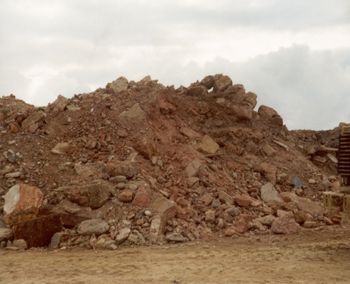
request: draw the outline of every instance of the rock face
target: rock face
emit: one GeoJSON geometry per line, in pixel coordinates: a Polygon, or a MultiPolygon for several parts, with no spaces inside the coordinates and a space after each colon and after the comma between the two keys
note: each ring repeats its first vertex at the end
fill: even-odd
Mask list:
{"type": "Polygon", "coordinates": [[[279,204],[283,203],[283,200],[275,188],[272,183],[268,183],[261,187],[260,192],[262,200],[268,204],[276,205],[279,204]]]}
{"type": "Polygon", "coordinates": [[[40,189],[36,187],[23,184],[18,184],[9,189],[9,190],[4,197],[5,201],[4,208],[5,218],[5,222],[10,225],[32,219],[38,214],[39,210],[43,203],[43,194],[40,189]]]}
{"type": "Polygon", "coordinates": [[[99,235],[104,233],[108,231],[109,230],[109,226],[107,222],[101,219],[89,219],[91,220],[87,220],[80,223],[77,229],[77,230],[79,234],[88,235],[94,234],[99,235]]]}

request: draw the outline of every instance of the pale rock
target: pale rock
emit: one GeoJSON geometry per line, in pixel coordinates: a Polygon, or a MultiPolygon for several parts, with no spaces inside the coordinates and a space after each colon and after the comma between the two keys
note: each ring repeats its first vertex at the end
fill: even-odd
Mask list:
{"type": "Polygon", "coordinates": [[[214,76],[214,92],[222,92],[224,91],[231,86],[232,86],[232,80],[227,76],[222,74],[218,74],[214,76]]]}
{"type": "Polygon", "coordinates": [[[188,241],[188,239],[183,236],[179,233],[173,232],[171,232],[166,234],[165,239],[170,242],[172,242],[179,243],[188,241]]]}
{"type": "Polygon", "coordinates": [[[220,147],[219,146],[210,136],[206,135],[202,138],[200,145],[199,143],[198,148],[198,150],[207,154],[214,154],[218,151],[220,147]]]}
{"type": "Polygon", "coordinates": [[[11,229],[7,228],[0,228],[0,242],[9,240],[13,237],[13,233],[11,229]]]}
{"type": "Polygon", "coordinates": [[[272,183],[267,183],[261,187],[260,192],[262,200],[269,205],[279,205],[283,203],[283,201],[280,195],[272,183]]]}
{"type": "Polygon", "coordinates": [[[109,88],[115,93],[113,94],[117,94],[128,89],[129,82],[128,81],[125,77],[120,77],[118,78],[107,85],[107,88],[109,88]]]}
{"type": "Polygon", "coordinates": [[[89,219],[91,220],[86,220],[80,223],[77,229],[77,231],[79,234],[86,235],[94,234],[99,235],[105,233],[109,230],[109,226],[107,222],[101,219],[89,219]]]}
{"type": "Polygon", "coordinates": [[[17,248],[21,250],[26,250],[28,247],[27,242],[23,239],[17,239],[12,242],[12,246],[17,248]]]}
{"type": "Polygon", "coordinates": [[[62,143],[57,143],[53,149],[52,148],[51,153],[55,154],[60,155],[66,154],[71,148],[71,145],[69,143],[65,142],[60,142],[62,143]]]}
{"type": "Polygon", "coordinates": [[[276,218],[272,215],[265,215],[267,216],[260,217],[255,219],[255,221],[257,221],[266,226],[269,226],[270,227],[276,218]]]}
{"type": "Polygon", "coordinates": [[[120,230],[117,235],[115,239],[117,244],[118,244],[118,245],[122,243],[126,240],[127,240],[131,232],[130,228],[124,228],[120,230]]]}
{"type": "Polygon", "coordinates": [[[215,222],[216,215],[216,211],[214,209],[210,209],[206,211],[205,214],[205,220],[206,222],[211,223],[215,222]]]}
{"type": "Polygon", "coordinates": [[[185,170],[186,175],[190,178],[191,177],[193,177],[197,175],[199,171],[201,166],[202,166],[202,162],[200,160],[196,159],[195,159],[188,164],[185,170]]]}

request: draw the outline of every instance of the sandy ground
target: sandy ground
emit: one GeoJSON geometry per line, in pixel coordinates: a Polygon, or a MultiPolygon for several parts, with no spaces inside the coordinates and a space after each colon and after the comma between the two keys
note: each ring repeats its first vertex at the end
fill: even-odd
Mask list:
{"type": "Polygon", "coordinates": [[[62,250],[58,251],[30,250],[24,252],[0,251],[0,283],[7,283],[328,283],[350,283],[350,230],[328,229],[326,231],[306,232],[293,236],[284,237],[276,236],[264,236],[248,238],[242,238],[205,243],[197,243],[160,247],[122,248],[116,251],[62,250]]]}

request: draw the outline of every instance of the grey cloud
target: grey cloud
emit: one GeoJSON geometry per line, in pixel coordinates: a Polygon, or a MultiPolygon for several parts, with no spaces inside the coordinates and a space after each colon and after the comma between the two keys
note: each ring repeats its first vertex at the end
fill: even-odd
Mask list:
{"type": "Polygon", "coordinates": [[[148,74],[166,84],[186,85],[210,73],[227,73],[237,82],[243,82],[249,89],[258,93],[260,102],[276,107],[284,117],[290,128],[331,128],[341,120],[350,120],[349,113],[343,106],[348,103],[350,50],[317,52],[301,46],[296,46],[254,58],[243,63],[233,62],[229,55],[221,55],[218,48],[241,43],[239,38],[229,39],[230,31],[236,29],[248,29],[259,35],[260,31],[295,32],[300,31],[312,33],[314,28],[350,27],[350,3],[346,0],[312,0],[306,1],[254,0],[223,0],[219,1],[199,0],[170,1],[122,0],[115,1],[79,0],[1,0],[0,16],[0,96],[13,93],[31,103],[42,105],[51,101],[59,94],[70,96],[77,93],[90,91],[124,74],[131,79],[139,79],[148,74]],[[221,57],[206,63],[207,59],[193,60],[197,54],[209,52],[213,56],[221,57]],[[206,49],[214,41],[214,47],[206,49]]]}

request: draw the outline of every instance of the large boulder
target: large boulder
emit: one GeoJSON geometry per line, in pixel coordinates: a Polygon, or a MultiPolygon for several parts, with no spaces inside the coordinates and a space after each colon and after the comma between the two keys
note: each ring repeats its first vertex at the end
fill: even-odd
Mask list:
{"type": "Polygon", "coordinates": [[[119,78],[115,80],[108,84],[107,85],[107,89],[111,90],[114,94],[117,94],[128,89],[128,84],[129,86],[128,80],[124,77],[119,77],[119,78]]]}
{"type": "Polygon", "coordinates": [[[7,224],[12,225],[16,223],[26,221],[34,218],[38,215],[39,210],[43,203],[43,194],[39,188],[21,183],[23,184],[18,184],[10,188],[4,197],[5,202],[4,207],[5,218],[4,219],[7,224]]]}
{"type": "Polygon", "coordinates": [[[266,119],[270,121],[274,124],[280,126],[284,125],[283,124],[283,120],[276,110],[273,109],[273,108],[263,105],[261,105],[258,110],[258,113],[261,118],[266,119]]]}
{"type": "Polygon", "coordinates": [[[107,202],[114,190],[114,186],[108,182],[103,180],[95,180],[93,182],[81,185],[77,185],[64,187],[63,191],[66,192],[67,197],[70,201],[78,204],[82,206],[85,206],[93,208],[99,208],[107,202]]]}
{"type": "Polygon", "coordinates": [[[22,123],[22,127],[23,129],[32,133],[33,133],[39,128],[39,124],[46,116],[45,112],[39,110],[39,111],[34,112],[27,117],[22,123]]]}
{"type": "Polygon", "coordinates": [[[27,243],[28,247],[44,247],[49,245],[52,237],[56,232],[62,231],[62,225],[60,215],[56,214],[51,214],[44,216],[40,216],[31,220],[25,221],[17,224],[13,226],[13,230],[15,239],[24,239],[27,243]]]}
{"type": "Polygon", "coordinates": [[[220,74],[218,74],[214,76],[214,92],[222,92],[224,91],[231,86],[232,86],[232,81],[228,76],[220,74]]]}
{"type": "Polygon", "coordinates": [[[292,192],[284,192],[282,196],[284,199],[295,204],[298,209],[302,211],[310,214],[315,217],[320,216],[322,216],[325,212],[325,208],[319,202],[311,200],[307,198],[301,197],[292,192]]]}

